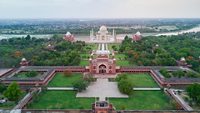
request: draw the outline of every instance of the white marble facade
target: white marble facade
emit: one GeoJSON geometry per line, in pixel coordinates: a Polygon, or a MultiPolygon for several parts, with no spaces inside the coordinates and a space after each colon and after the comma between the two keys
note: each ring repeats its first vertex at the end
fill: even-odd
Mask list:
{"type": "Polygon", "coordinates": [[[109,32],[108,31],[106,26],[101,26],[98,32],[94,34],[94,33],[93,29],[91,32],[90,30],[90,42],[97,43],[110,43],[115,42],[116,38],[114,29],[113,28],[113,33],[109,32]]]}

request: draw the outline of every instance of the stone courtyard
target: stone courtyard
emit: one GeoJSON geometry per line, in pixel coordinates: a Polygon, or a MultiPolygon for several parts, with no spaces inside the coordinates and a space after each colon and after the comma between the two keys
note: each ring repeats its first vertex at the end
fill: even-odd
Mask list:
{"type": "Polygon", "coordinates": [[[77,93],[76,97],[99,97],[100,102],[101,101],[105,101],[106,99],[106,97],[119,98],[128,98],[128,95],[123,94],[119,92],[117,85],[117,82],[109,82],[108,79],[104,79],[100,78],[98,79],[97,80],[97,81],[90,84],[90,85],[87,89],[87,90],[77,93]]]}

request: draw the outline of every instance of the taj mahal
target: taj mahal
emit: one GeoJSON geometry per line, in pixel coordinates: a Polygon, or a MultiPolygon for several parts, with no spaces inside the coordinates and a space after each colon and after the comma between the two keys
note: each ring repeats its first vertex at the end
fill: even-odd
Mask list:
{"type": "Polygon", "coordinates": [[[90,42],[93,43],[112,43],[116,41],[116,34],[114,28],[112,34],[110,31],[109,33],[106,26],[101,26],[98,32],[96,33],[94,33],[93,28],[90,32],[90,42]]]}

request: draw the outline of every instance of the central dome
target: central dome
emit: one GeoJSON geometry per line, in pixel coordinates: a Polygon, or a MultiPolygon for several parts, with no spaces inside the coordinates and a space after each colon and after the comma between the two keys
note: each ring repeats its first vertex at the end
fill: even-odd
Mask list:
{"type": "Polygon", "coordinates": [[[107,31],[107,27],[105,26],[101,26],[100,29],[100,31],[107,31]]]}

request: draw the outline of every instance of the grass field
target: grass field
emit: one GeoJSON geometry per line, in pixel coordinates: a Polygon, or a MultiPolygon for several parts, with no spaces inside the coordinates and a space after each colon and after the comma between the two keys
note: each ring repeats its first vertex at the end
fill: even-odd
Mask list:
{"type": "Polygon", "coordinates": [[[74,91],[46,91],[39,94],[38,98],[31,103],[28,108],[31,109],[91,109],[91,104],[95,102],[95,99],[93,98],[76,98],[76,92],[74,91]]]}
{"type": "Polygon", "coordinates": [[[88,66],[89,65],[89,61],[87,60],[81,60],[80,64],[78,65],[83,66],[88,66]]]}
{"type": "Polygon", "coordinates": [[[113,103],[117,110],[124,110],[122,109],[131,110],[170,110],[175,109],[173,105],[171,104],[170,100],[164,92],[160,91],[134,91],[132,95],[130,95],[128,99],[118,98],[111,98],[110,97],[109,102],[113,103]]]}
{"type": "Polygon", "coordinates": [[[82,74],[78,73],[73,73],[72,76],[68,77],[64,76],[64,74],[62,73],[57,73],[54,77],[49,83],[48,86],[53,87],[67,87],[68,85],[68,87],[72,86],[74,82],[82,78],[82,74]]]}
{"type": "Polygon", "coordinates": [[[158,85],[151,76],[147,73],[134,73],[130,74],[132,73],[127,73],[128,78],[134,85],[134,87],[158,87],[158,85]]]}

